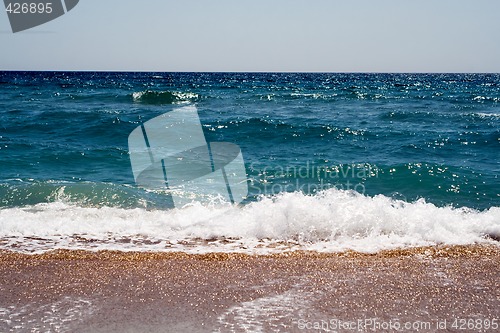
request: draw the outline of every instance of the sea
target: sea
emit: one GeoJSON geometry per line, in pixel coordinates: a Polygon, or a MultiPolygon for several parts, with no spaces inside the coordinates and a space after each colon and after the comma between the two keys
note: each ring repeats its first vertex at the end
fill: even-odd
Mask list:
{"type": "Polygon", "coordinates": [[[262,73],[64,72],[26,72],[0,71],[0,249],[25,253],[41,253],[57,249],[181,252],[193,253],[234,252],[257,254],[299,250],[325,252],[359,251],[372,253],[384,250],[441,245],[498,244],[500,235],[500,74],[262,73]],[[146,188],[135,182],[130,156],[128,136],[147,121],[186,107],[196,110],[207,142],[227,142],[239,147],[244,163],[244,180],[249,188],[246,198],[237,205],[218,198],[201,202],[195,197],[186,205],[172,207],[168,190],[146,188]]]}

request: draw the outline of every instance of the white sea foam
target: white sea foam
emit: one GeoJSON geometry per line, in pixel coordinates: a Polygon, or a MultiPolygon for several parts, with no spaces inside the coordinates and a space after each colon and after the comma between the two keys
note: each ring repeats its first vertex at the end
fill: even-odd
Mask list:
{"type": "Polygon", "coordinates": [[[473,114],[477,116],[477,117],[484,118],[500,118],[500,113],[490,113],[478,112],[473,114]]]}
{"type": "Polygon", "coordinates": [[[74,298],[67,296],[57,301],[44,304],[40,304],[33,302],[21,307],[17,306],[0,307],[0,329],[4,332],[67,332],[72,331],[72,326],[76,325],[91,315],[96,310],[91,300],[74,298]]]}
{"type": "Polygon", "coordinates": [[[366,252],[374,252],[385,249],[442,244],[469,244],[490,242],[499,244],[487,236],[500,237],[500,207],[493,207],[484,211],[477,211],[467,208],[438,207],[422,200],[410,204],[380,195],[369,197],[350,192],[331,189],[310,197],[301,193],[287,193],[255,202],[242,207],[226,206],[207,207],[199,205],[192,205],[179,209],[167,210],[125,209],[113,207],[82,207],[62,202],[42,204],[26,207],[0,209],[0,249],[37,252],[60,248],[108,249],[150,251],[183,251],[194,253],[215,251],[261,253],[299,249],[321,251],[343,251],[349,249],[366,252]]]}
{"type": "Polygon", "coordinates": [[[212,332],[216,333],[228,332],[280,332],[292,326],[297,318],[306,318],[308,309],[312,308],[315,297],[314,293],[301,290],[300,286],[294,286],[293,288],[281,294],[261,297],[253,300],[241,303],[228,309],[216,319],[220,327],[212,332]]]}

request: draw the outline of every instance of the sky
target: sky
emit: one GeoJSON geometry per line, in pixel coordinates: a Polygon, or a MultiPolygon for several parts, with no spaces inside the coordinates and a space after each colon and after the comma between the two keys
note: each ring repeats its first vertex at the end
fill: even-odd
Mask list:
{"type": "Polygon", "coordinates": [[[214,71],[291,72],[500,72],[500,0],[220,0],[80,0],[79,4],[68,13],[50,22],[23,32],[12,33],[6,12],[0,12],[0,70],[75,70],[110,71],[214,71]]]}

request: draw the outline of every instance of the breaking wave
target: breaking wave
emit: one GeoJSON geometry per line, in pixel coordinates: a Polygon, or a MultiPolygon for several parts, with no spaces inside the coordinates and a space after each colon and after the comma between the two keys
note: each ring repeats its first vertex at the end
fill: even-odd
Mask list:
{"type": "Polygon", "coordinates": [[[178,209],[167,210],[138,208],[130,209],[115,207],[86,207],[62,202],[42,203],[29,206],[0,209],[0,249],[28,252],[41,252],[58,248],[97,250],[107,249],[129,251],[179,251],[191,253],[220,252],[268,253],[295,250],[310,250],[322,252],[339,252],[349,250],[365,252],[375,252],[388,249],[438,245],[461,245],[483,243],[495,243],[500,237],[500,206],[481,211],[468,208],[438,207],[422,199],[411,203],[392,199],[382,195],[371,197],[348,191],[329,189],[314,195],[306,195],[300,192],[286,193],[266,197],[242,207],[221,204],[209,206],[194,204],[178,209]]]}

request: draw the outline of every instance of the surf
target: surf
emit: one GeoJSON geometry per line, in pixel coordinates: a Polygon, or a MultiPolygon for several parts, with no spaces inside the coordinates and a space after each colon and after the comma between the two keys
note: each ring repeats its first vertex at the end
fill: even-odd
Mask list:
{"type": "Polygon", "coordinates": [[[375,252],[391,249],[438,245],[499,244],[494,240],[500,237],[500,207],[494,207],[481,211],[465,207],[456,208],[449,206],[439,207],[422,199],[410,203],[380,195],[370,197],[351,191],[329,189],[313,195],[296,192],[267,196],[242,207],[215,201],[210,205],[192,204],[169,210],[137,208],[129,209],[117,207],[87,207],[63,201],[0,209],[0,249],[38,253],[58,248],[65,249],[140,251],[169,251],[193,253],[216,252],[267,253],[301,250],[324,252],[340,252],[350,250],[362,252],[375,252]]]}

